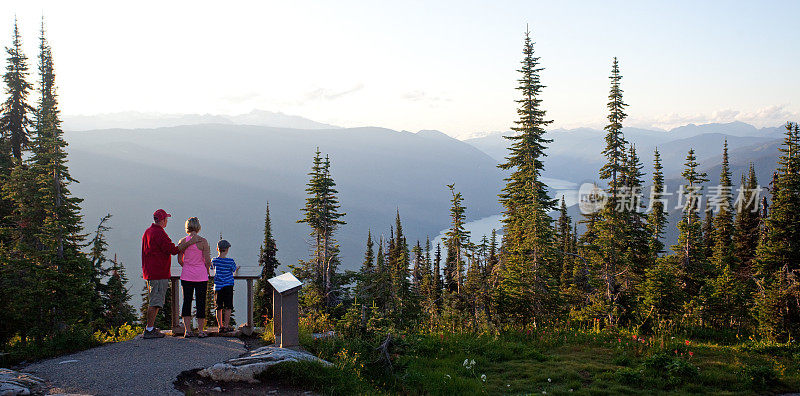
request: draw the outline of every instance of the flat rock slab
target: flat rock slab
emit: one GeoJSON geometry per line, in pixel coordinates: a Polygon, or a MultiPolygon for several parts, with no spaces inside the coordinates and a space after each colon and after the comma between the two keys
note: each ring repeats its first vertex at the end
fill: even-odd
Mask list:
{"type": "Polygon", "coordinates": [[[171,337],[156,339],[144,339],[140,336],[133,340],[110,344],[80,352],[34,363],[22,368],[23,371],[45,379],[51,387],[48,393],[70,393],[100,395],[153,395],[182,394],[174,388],[173,382],[181,372],[204,367],[239,356],[247,351],[242,340],[222,337],[192,338],[187,339],[171,337]]]}
{"type": "Polygon", "coordinates": [[[45,382],[41,379],[26,373],[22,373],[7,369],[0,368],[0,396],[8,396],[29,395],[41,392],[44,388],[45,382]]]}
{"type": "Polygon", "coordinates": [[[269,367],[280,363],[287,362],[309,361],[318,362],[324,365],[330,365],[332,364],[306,352],[272,346],[266,346],[250,351],[246,356],[230,359],[222,363],[217,363],[212,366],[197,372],[200,376],[212,379],[216,381],[233,382],[247,382],[254,383],[259,381],[255,377],[264,371],[269,367]]]}

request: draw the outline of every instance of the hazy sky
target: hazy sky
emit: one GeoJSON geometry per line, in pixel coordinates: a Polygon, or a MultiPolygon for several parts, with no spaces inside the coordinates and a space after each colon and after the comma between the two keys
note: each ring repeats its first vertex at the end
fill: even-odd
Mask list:
{"type": "Polygon", "coordinates": [[[257,108],[294,114],[341,126],[382,126],[399,130],[438,129],[454,136],[508,129],[515,118],[516,81],[525,25],[529,23],[543,67],[544,106],[555,127],[603,126],[612,56],[619,56],[629,117],[627,125],[665,128],[683,124],[738,120],[769,127],[800,118],[800,77],[796,71],[800,61],[799,31],[795,20],[800,10],[799,1],[393,1],[336,1],[180,2],[172,1],[100,2],[28,0],[5,2],[0,13],[0,44],[9,45],[14,15],[18,17],[28,57],[35,59],[40,16],[44,14],[54,55],[62,109],[65,114],[91,114],[124,111],[237,114],[257,108]]]}

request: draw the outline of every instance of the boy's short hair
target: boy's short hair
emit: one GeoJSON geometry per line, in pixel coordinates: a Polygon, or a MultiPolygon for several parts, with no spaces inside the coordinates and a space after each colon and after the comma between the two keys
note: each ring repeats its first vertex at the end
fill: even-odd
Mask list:
{"type": "Polygon", "coordinates": [[[201,230],[201,226],[198,218],[196,217],[192,217],[188,219],[187,220],[185,224],[185,229],[187,233],[194,232],[198,232],[201,230]]]}
{"type": "Polygon", "coordinates": [[[217,249],[220,251],[227,251],[231,246],[231,245],[227,240],[221,239],[223,240],[218,241],[217,245],[217,249]]]}

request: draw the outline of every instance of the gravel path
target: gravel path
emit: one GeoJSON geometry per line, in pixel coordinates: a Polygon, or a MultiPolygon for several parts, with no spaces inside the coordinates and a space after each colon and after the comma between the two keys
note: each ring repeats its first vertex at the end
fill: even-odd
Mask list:
{"type": "Polygon", "coordinates": [[[180,373],[187,370],[207,367],[247,352],[243,342],[237,338],[217,337],[183,339],[169,336],[161,339],[142,339],[140,335],[134,340],[106,345],[73,354],[42,361],[23,367],[20,371],[31,373],[44,379],[53,387],[50,393],[72,393],[98,395],[181,395],[174,387],[173,382],[180,373]]]}

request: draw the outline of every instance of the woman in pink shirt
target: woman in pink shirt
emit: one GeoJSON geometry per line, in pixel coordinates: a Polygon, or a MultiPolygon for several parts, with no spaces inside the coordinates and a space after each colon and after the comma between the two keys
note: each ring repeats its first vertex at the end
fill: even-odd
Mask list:
{"type": "Polygon", "coordinates": [[[198,329],[198,337],[204,338],[208,335],[204,332],[206,308],[206,298],[209,269],[211,265],[210,248],[206,239],[197,235],[201,228],[198,217],[190,217],[185,224],[185,228],[188,235],[180,241],[189,240],[196,235],[198,242],[185,250],[178,255],[178,262],[182,266],[181,277],[181,283],[183,294],[182,314],[184,326],[184,337],[192,337],[191,329],[192,325],[191,308],[193,294],[196,299],[196,314],[198,329]]]}

